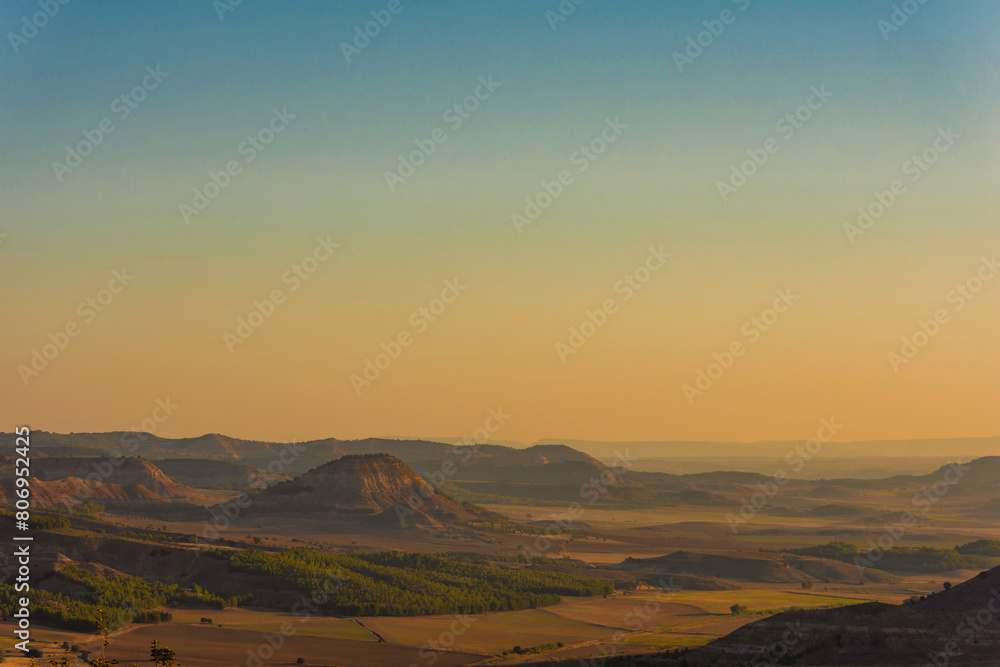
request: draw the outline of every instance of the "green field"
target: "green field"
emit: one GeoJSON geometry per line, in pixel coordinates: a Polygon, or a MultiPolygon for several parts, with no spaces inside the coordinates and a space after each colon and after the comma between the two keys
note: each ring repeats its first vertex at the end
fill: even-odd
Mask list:
{"type": "Polygon", "coordinates": [[[214,626],[221,624],[224,628],[239,630],[255,630],[261,632],[276,632],[280,630],[282,623],[291,622],[295,635],[336,639],[347,639],[361,641],[378,641],[373,636],[350,619],[319,616],[308,618],[284,612],[238,608],[228,608],[223,610],[215,609],[170,609],[173,616],[173,624],[199,624],[202,617],[211,618],[214,626]]]}

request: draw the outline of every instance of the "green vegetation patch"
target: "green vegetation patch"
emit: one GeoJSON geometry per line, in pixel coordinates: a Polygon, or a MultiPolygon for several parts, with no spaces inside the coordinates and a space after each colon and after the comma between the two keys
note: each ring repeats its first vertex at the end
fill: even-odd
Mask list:
{"type": "MultiPolygon", "coordinates": [[[[114,629],[129,623],[157,623],[171,620],[172,616],[169,612],[154,609],[169,604],[193,604],[218,608],[237,605],[250,600],[253,596],[220,596],[203,589],[196,584],[182,589],[178,585],[146,580],[139,577],[119,576],[103,578],[89,571],[70,565],[56,573],[56,578],[78,585],[84,592],[75,596],[32,588],[30,611],[39,622],[53,627],[75,631],[92,632],[98,630],[95,619],[102,608],[108,629],[114,629]]],[[[15,612],[18,594],[12,585],[0,584],[0,616],[9,617],[15,612]]]]}
{"type": "Polygon", "coordinates": [[[531,568],[511,569],[444,558],[426,554],[388,552],[347,556],[331,555],[303,548],[274,554],[249,547],[238,552],[215,552],[227,560],[231,570],[264,576],[275,589],[295,589],[310,595],[326,614],[356,616],[398,616],[506,611],[538,607],[558,603],[561,596],[591,596],[609,594],[613,591],[613,583],[568,573],[540,571],[531,568]]]}
{"type": "Polygon", "coordinates": [[[840,541],[836,541],[821,545],[781,550],[782,552],[830,559],[851,563],[860,562],[867,566],[886,571],[898,571],[924,573],[937,573],[961,569],[989,569],[996,565],[996,559],[989,557],[992,552],[992,545],[1000,546],[1000,542],[981,540],[952,548],[916,547],[896,547],[882,551],[880,558],[876,558],[856,545],[840,541]]]}

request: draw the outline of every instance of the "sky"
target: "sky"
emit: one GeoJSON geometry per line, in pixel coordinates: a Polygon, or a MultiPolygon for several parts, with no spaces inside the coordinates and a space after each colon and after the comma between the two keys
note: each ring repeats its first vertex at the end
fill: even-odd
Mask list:
{"type": "Polygon", "coordinates": [[[694,1],[294,2],[182,0],[169,3],[13,0],[0,17],[0,309],[0,430],[21,426],[60,432],[147,430],[172,438],[215,432],[264,440],[385,436],[616,440],[793,440],[813,437],[825,418],[843,424],[835,440],[992,436],[1000,433],[998,228],[1000,159],[1000,5],[990,2],[723,0],[694,1]]]}

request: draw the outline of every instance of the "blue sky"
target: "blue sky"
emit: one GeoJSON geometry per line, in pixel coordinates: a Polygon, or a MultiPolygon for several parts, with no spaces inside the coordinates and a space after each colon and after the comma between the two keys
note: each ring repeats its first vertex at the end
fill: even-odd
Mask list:
{"type": "MultiPolygon", "coordinates": [[[[987,400],[999,391],[990,376],[985,332],[997,319],[985,303],[953,349],[975,349],[975,355],[935,357],[909,389],[883,373],[885,352],[977,257],[997,246],[999,4],[929,0],[886,38],[879,26],[902,3],[847,1],[585,2],[553,30],[545,12],[559,12],[560,2],[410,2],[348,63],[340,47],[389,2],[245,1],[221,19],[210,0],[157,3],[72,0],[14,52],[9,35],[40,10],[38,1],[14,0],[0,18],[0,191],[4,200],[0,277],[23,322],[4,348],[0,391],[28,414],[73,426],[60,407],[87,385],[165,384],[188,392],[205,414],[177,417],[176,429],[239,430],[242,407],[276,402],[268,392],[246,393],[260,378],[303,386],[286,400],[304,435],[387,432],[455,434],[452,412],[413,401],[413,392],[439,395],[466,416],[509,397],[522,381],[542,388],[525,395],[519,437],[662,437],[776,438],[798,429],[778,414],[782,396],[800,395],[784,381],[806,367],[836,389],[836,403],[863,413],[864,437],[934,431],[939,436],[990,434],[996,429],[972,407],[923,426],[905,421],[919,400],[930,400],[957,362],[971,374],[959,393],[987,400]],[[678,389],[768,293],[793,282],[813,291],[815,314],[769,358],[767,368],[691,411],[678,389]],[[122,341],[94,336],[89,353],[70,354],[27,395],[15,370],[112,266],[127,262],[145,268],[141,299],[108,315],[106,327],[129,331],[130,368],[113,361],[122,341]],[[467,327],[445,328],[368,395],[356,397],[347,379],[448,275],[474,277],[482,295],[467,301],[467,327]],[[652,244],[672,244],[679,268],[570,369],[560,367],[551,345],[652,244]],[[240,356],[230,359],[218,336],[322,233],[342,241],[344,258],[240,356]],[[870,234],[852,245],[842,227],[946,126],[963,137],[870,234]],[[527,233],[517,234],[510,221],[606,124],[617,117],[629,128],[527,233]],[[730,201],[721,201],[716,184],[775,132],[775,123],[823,85],[834,95],[730,201]],[[267,125],[275,107],[295,115],[293,122],[189,225],[178,208],[240,152],[241,142],[267,125]],[[398,190],[389,191],[384,174],[443,122],[442,114],[491,76],[501,85],[398,190]],[[169,74],[63,181],[51,166],[111,112],[110,105],[157,66],[169,74]],[[595,387],[549,406],[544,392],[618,371],[648,398],[648,409],[623,408],[619,394],[595,387]],[[736,18],[681,73],[674,57],[725,10],[736,18]],[[847,387],[870,385],[873,372],[881,392],[901,391],[887,423],[847,387]],[[622,407],[631,425],[577,423],[571,405],[622,407]],[[774,404],[745,416],[763,386],[774,404]],[[474,392],[460,370],[479,369],[474,392]],[[184,372],[183,351],[192,350],[197,363],[184,372]],[[260,359],[281,357],[273,369],[260,359]]],[[[95,398],[76,419],[94,428],[120,423],[142,406],[95,398]]],[[[824,397],[815,395],[796,418],[810,424],[824,397]]],[[[273,427],[252,423],[249,436],[273,427]]]]}

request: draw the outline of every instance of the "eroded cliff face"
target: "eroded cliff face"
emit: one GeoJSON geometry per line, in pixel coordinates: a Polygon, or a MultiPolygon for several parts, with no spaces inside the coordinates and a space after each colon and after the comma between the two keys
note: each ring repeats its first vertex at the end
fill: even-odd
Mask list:
{"type": "Polygon", "coordinates": [[[265,490],[253,497],[248,513],[257,514],[279,513],[316,514],[329,513],[353,516],[352,521],[360,524],[369,523],[380,526],[395,522],[404,525],[431,525],[462,524],[479,518],[475,511],[468,509],[441,495],[402,461],[389,455],[346,456],[317,467],[294,480],[282,483],[265,490]]]}
{"type": "MultiPolygon", "coordinates": [[[[31,481],[32,499],[37,506],[72,505],[90,501],[99,502],[103,500],[167,502],[194,498],[197,494],[194,490],[169,478],[152,463],[143,459],[133,458],[89,458],[45,457],[37,460],[32,468],[33,477],[31,481]]],[[[5,470],[0,473],[0,501],[9,501],[8,495],[13,487],[11,482],[12,470],[5,470]]]]}
{"type": "Polygon", "coordinates": [[[35,479],[45,481],[59,480],[72,477],[125,486],[143,486],[151,492],[168,496],[175,495],[184,495],[188,488],[172,480],[150,461],[138,458],[89,458],[47,457],[37,461],[32,473],[35,479]]]}

